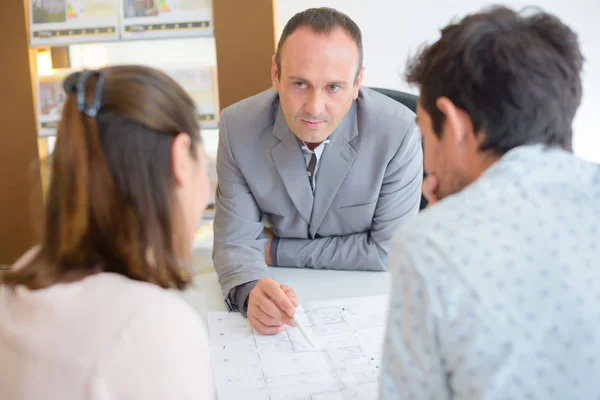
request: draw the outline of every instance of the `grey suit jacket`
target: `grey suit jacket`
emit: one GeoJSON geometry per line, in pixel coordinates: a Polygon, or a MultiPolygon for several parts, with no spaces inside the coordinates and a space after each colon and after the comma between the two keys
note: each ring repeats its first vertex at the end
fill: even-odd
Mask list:
{"type": "Polygon", "coordinates": [[[396,101],[367,88],[361,88],[357,99],[326,145],[319,165],[314,193],[311,188],[299,140],[289,128],[281,111],[277,92],[271,89],[236,103],[222,111],[217,162],[218,183],[215,204],[213,261],[229,308],[238,308],[229,301],[236,287],[269,275],[264,255],[267,240],[264,229],[267,222],[279,239],[275,256],[277,266],[358,270],[383,270],[387,268],[389,243],[394,231],[402,221],[418,213],[423,171],[421,141],[413,112],[396,101]]]}

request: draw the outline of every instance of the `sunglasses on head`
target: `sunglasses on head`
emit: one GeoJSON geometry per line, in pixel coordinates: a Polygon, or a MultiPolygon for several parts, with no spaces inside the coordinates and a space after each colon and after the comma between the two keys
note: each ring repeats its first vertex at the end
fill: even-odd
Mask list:
{"type": "Polygon", "coordinates": [[[104,81],[104,74],[100,71],[83,69],[85,70],[73,73],[66,78],[63,83],[63,88],[68,95],[76,91],[77,97],[77,105],[79,110],[85,114],[93,118],[96,117],[101,106],[101,100],[104,81]],[[86,98],[86,88],[88,80],[93,76],[97,76],[93,99],[91,104],[87,103],[86,98]]]}

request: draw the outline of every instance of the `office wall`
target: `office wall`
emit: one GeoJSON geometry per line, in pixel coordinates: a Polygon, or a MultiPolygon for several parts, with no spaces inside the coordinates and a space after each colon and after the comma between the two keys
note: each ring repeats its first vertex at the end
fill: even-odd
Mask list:
{"type": "Polygon", "coordinates": [[[0,49],[0,224],[0,264],[12,264],[26,250],[38,241],[41,230],[40,224],[43,206],[37,143],[37,131],[34,113],[34,101],[31,78],[29,49],[27,45],[27,35],[24,3],[19,1],[4,2],[0,16],[0,35],[2,42],[0,49]]]}
{"type": "MultiPolygon", "coordinates": [[[[447,2],[439,0],[405,1],[376,0],[276,0],[277,38],[287,21],[297,12],[310,7],[327,6],[336,8],[346,13],[358,23],[363,32],[365,73],[363,84],[369,86],[378,86],[404,90],[415,93],[415,89],[408,87],[402,79],[402,75],[408,54],[413,54],[421,43],[437,40],[439,29],[456,17],[476,11],[491,3],[484,0],[462,0],[458,2],[447,2]]],[[[528,5],[538,6],[557,15],[579,34],[583,52],[587,60],[583,77],[584,91],[583,102],[574,122],[574,151],[579,157],[600,163],[600,113],[597,109],[600,103],[600,1],[596,0],[531,0],[531,2],[517,1],[505,1],[503,4],[519,8],[528,5]]]]}
{"type": "Polygon", "coordinates": [[[255,0],[249,1],[227,0],[213,0],[213,10],[215,26],[214,30],[216,42],[220,109],[222,109],[238,101],[267,89],[271,86],[270,72],[271,58],[275,48],[275,21],[274,0],[255,0]]]}

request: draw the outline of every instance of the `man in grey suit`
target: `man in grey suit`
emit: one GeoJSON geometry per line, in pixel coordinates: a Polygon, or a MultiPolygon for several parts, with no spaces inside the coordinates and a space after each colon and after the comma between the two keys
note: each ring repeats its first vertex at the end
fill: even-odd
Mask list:
{"type": "Polygon", "coordinates": [[[361,31],[346,14],[327,8],[317,8],[297,13],[285,26],[272,62],[273,88],[225,108],[221,115],[220,139],[217,160],[218,183],[214,227],[214,264],[229,308],[246,314],[252,326],[262,333],[274,334],[293,324],[292,320],[298,301],[293,290],[268,278],[268,266],[296,267],[383,271],[387,268],[389,243],[394,231],[402,221],[418,213],[423,169],[420,135],[412,111],[383,95],[360,86],[363,74],[361,31]]]}

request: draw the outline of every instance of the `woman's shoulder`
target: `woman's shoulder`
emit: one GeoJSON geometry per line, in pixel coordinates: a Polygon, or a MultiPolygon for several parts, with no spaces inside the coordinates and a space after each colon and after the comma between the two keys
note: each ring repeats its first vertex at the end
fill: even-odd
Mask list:
{"type": "Polygon", "coordinates": [[[97,297],[97,301],[105,304],[109,304],[112,309],[118,307],[124,312],[134,319],[135,315],[153,310],[159,310],[167,314],[190,315],[196,317],[196,314],[192,307],[187,303],[179,293],[174,290],[170,290],[164,289],[152,283],[134,280],[116,273],[112,273],[102,272],[88,277],[82,280],[82,285],[88,296],[97,297]]]}
{"type": "MultiPolygon", "coordinates": [[[[157,397],[182,399],[203,398],[214,399],[214,387],[209,344],[206,328],[197,312],[176,293],[138,282],[127,282],[129,293],[136,296],[136,301],[143,301],[122,327],[115,341],[108,346],[96,369],[95,385],[109,385],[112,391],[125,397],[152,399],[157,397]]],[[[107,276],[107,281],[116,278],[107,276]]]]}
{"type": "MultiPolygon", "coordinates": [[[[176,290],[167,290],[149,282],[134,280],[120,274],[111,272],[98,272],[73,282],[63,283],[57,283],[44,289],[31,291],[25,288],[19,288],[19,299],[36,299],[36,303],[45,302],[49,306],[63,309],[68,308],[68,314],[87,314],[87,318],[80,318],[88,321],[92,325],[93,316],[89,314],[89,310],[94,310],[94,314],[102,317],[103,322],[116,326],[124,326],[138,314],[154,309],[170,314],[185,315],[198,318],[197,314],[176,290]]],[[[10,269],[15,270],[19,269],[33,261],[40,251],[40,246],[34,246],[23,254],[13,265],[10,269]]]]}

